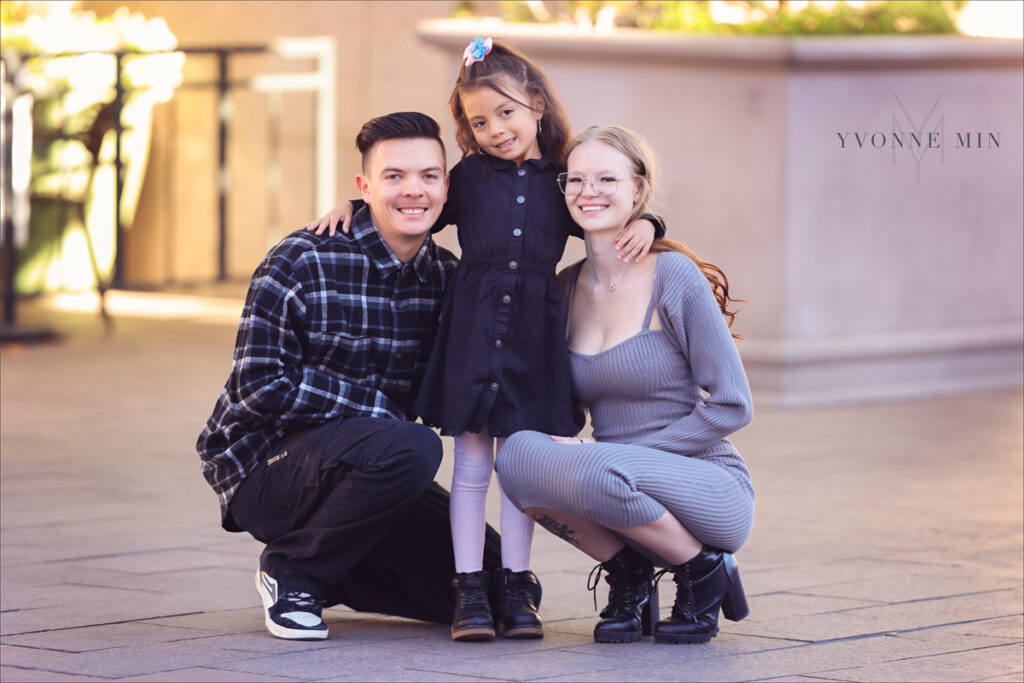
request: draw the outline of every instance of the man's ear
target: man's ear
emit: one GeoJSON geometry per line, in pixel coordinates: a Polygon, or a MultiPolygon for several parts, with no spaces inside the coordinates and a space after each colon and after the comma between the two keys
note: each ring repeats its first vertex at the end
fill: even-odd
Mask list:
{"type": "Polygon", "coordinates": [[[355,178],[355,183],[363,201],[369,204],[369,181],[367,177],[363,175],[357,175],[355,178]]]}

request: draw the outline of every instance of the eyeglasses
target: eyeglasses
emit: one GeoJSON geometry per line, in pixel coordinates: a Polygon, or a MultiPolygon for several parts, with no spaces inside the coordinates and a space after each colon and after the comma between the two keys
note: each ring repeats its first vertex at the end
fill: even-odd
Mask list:
{"type": "Polygon", "coordinates": [[[623,178],[617,178],[612,176],[586,177],[581,174],[562,172],[557,177],[557,184],[562,193],[568,196],[577,196],[583,191],[585,184],[589,182],[594,192],[601,195],[610,196],[616,192],[620,181],[635,178],[644,178],[644,176],[634,175],[623,178]]]}

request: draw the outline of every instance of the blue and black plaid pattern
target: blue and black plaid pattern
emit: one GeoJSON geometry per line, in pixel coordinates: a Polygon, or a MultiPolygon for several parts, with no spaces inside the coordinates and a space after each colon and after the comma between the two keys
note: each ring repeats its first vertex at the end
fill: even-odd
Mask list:
{"type": "Polygon", "coordinates": [[[197,443],[204,475],[218,495],[226,526],[231,526],[226,509],[239,484],[267,452],[272,443],[283,436],[340,417],[362,416],[415,420],[412,408],[436,332],[441,297],[457,259],[430,239],[410,262],[404,264],[390,251],[371,222],[366,207],[355,214],[350,236],[321,237],[301,230],[291,234],[270,251],[253,275],[239,326],[231,374],[197,443]]]}

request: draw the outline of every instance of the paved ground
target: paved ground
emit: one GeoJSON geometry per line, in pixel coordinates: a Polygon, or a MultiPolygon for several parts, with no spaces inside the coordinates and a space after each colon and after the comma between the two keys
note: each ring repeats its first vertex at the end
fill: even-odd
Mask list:
{"type": "MultiPolygon", "coordinates": [[[[0,676],[4,681],[81,680],[265,681],[308,680],[526,680],[571,681],[707,680],[866,681],[1021,681],[1024,673],[1022,414],[1021,391],[868,406],[780,411],[758,406],[755,421],[734,439],[748,460],[758,492],[757,522],[749,544],[737,556],[753,613],[743,623],[724,622],[722,634],[709,645],[594,644],[590,634],[596,616],[584,583],[592,562],[540,530],[535,540],[534,567],[545,585],[546,638],[536,642],[452,643],[445,627],[333,608],[326,612],[332,636],[319,644],[278,641],[265,632],[252,579],[259,546],[247,536],[220,531],[215,497],[200,475],[194,441],[228,372],[239,301],[113,294],[111,304],[119,313],[112,336],[105,336],[95,314],[55,313],[40,301],[20,308],[22,321],[47,321],[66,333],[61,343],[2,348],[2,582],[0,676]],[[165,317],[140,317],[130,313],[136,307],[165,317]]],[[[449,461],[438,480],[450,481],[449,461]]],[[[670,604],[669,586],[664,586],[662,604],[670,604]]],[[[220,293],[237,297],[237,286],[220,293]]]]}

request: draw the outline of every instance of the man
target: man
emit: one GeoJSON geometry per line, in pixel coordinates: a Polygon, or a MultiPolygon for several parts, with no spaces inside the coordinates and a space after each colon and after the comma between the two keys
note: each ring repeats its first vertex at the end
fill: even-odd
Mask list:
{"type": "MultiPolygon", "coordinates": [[[[354,215],[350,236],[318,236],[300,229],[273,248],[254,273],[239,326],[231,374],[197,443],[205,478],[219,495],[224,529],[248,532],[265,544],[256,578],[269,632],[285,639],[324,639],[329,634],[320,608],[334,604],[439,622],[450,621],[453,605],[448,583],[454,572],[447,493],[432,481],[443,454],[437,433],[414,420],[412,408],[435,332],[441,296],[457,260],[428,235],[446,200],[448,182],[444,149],[436,122],[424,114],[405,112],[375,118],[363,126],[356,139],[363,166],[356,184],[366,205],[354,215]]],[[[499,566],[497,535],[490,529],[488,554],[491,567],[499,566]]]]}

